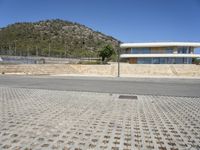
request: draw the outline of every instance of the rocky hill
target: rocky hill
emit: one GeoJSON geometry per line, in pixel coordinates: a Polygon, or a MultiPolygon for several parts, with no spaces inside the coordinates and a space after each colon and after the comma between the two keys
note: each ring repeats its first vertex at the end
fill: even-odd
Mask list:
{"type": "Polygon", "coordinates": [[[31,23],[30,22],[16,23],[0,29],[0,54],[19,55],[24,55],[22,56],[31,55],[45,56],[68,57],[96,57],[98,54],[98,50],[102,48],[103,46],[108,44],[112,45],[116,49],[119,45],[119,41],[111,36],[108,36],[100,32],[92,30],[92,29],[80,24],[67,21],[60,20],[59,18],[55,20],[48,20],[31,23]]]}

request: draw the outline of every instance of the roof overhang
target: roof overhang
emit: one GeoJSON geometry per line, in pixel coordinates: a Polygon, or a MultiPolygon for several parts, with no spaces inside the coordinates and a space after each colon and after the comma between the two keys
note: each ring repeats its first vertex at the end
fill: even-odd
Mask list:
{"type": "Polygon", "coordinates": [[[200,58],[200,54],[121,54],[120,57],[123,58],[151,58],[156,57],[165,58],[163,57],[167,58],[165,57],[172,58],[200,58]]]}
{"type": "Polygon", "coordinates": [[[120,44],[120,47],[123,48],[136,48],[151,47],[193,47],[195,48],[200,47],[200,42],[153,42],[151,43],[124,43],[120,44]]]}

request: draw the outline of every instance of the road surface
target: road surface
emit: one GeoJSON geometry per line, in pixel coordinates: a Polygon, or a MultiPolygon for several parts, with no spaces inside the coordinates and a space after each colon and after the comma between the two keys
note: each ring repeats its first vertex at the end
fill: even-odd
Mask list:
{"type": "Polygon", "coordinates": [[[115,93],[128,94],[151,95],[176,96],[200,97],[200,79],[172,79],[164,78],[166,79],[156,78],[126,78],[92,77],[69,77],[47,76],[28,76],[6,75],[0,75],[0,87],[26,88],[35,89],[47,89],[51,90],[72,91],[97,92],[102,93],[115,93]]]}

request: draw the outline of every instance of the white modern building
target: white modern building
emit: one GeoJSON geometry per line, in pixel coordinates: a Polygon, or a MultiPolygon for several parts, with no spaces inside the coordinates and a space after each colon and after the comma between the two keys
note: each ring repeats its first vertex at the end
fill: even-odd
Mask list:
{"type": "Polygon", "coordinates": [[[131,64],[191,64],[192,62],[192,58],[200,58],[200,54],[194,54],[194,49],[196,48],[200,48],[200,43],[194,42],[156,42],[152,43],[124,43],[120,45],[120,46],[122,50],[120,57],[123,59],[127,59],[131,64]]]}

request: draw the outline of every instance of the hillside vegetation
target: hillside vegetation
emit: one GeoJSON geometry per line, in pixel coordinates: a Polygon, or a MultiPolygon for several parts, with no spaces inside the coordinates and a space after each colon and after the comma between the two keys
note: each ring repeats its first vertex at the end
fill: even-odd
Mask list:
{"type": "Polygon", "coordinates": [[[29,55],[34,56],[34,55],[41,56],[68,57],[94,57],[98,56],[98,52],[102,47],[106,45],[110,45],[116,50],[119,45],[119,41],[112,37],[96,31],[93,31],[92,29],[80,24],[61,20],[57,19],[55,20],[48,20],[31,23],[27,22],[21,23],[16,23],[0,29],[0,54],[9,55],[18,55],[25,56],[29,55]]]}

